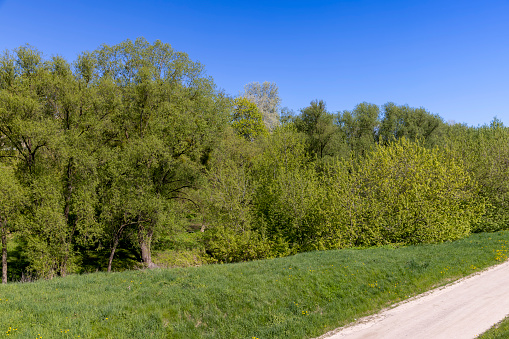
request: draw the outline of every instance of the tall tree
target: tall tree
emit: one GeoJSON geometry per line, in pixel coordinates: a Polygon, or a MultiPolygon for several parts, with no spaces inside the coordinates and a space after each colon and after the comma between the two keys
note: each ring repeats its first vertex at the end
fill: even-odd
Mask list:
{"type": "Polygon", "coordinates": [[[337,123],[340,127],[351,150],[360,155],[365,155],[368,150],[378,141],[378,130],[380,122],[379,117],[379,107],[376,105],[367,103],[358,104],[352,111],[345,111],[337,114],[337,123]]]}
{"type": "Polygon", "coordinates": [[[23,46],[13,55],[4,55],[1,72],[3,80],[0,92],[0,130],[10,149],[15,150],[11,155],[19,159],[17,168],[24,185],[30,189],[32,196],[32,206],[29,210],[31,231],[25,234],[28,244],[27,251],[33,268],[40,275],[51,276],[57,274],[66,275],[75,257],[75,243],[89,243],[99,232],[95,219],[96,153],[102,143],[103,125],[108,123],[110,110],[103,110],[104,94],[99,91],[105,87],[100,83],[92,84],[91,70],[83,66],[88,60],[84,57],[79,58],[74,70],[64,59],[56,56],[44,62],[41,53],[29,46],[23,46]],[[11,65],[15,65],[13,73],[11,65]]]}
{"type": "MultiPolygon", "coordinates": [[[[44,63],[41,53],[29,46],[24,46],[17,49],[14,55],[6,54],[3,58],[1,73],[3,79],[0,91],[0,131],[8,141],[8,148],[16,151],[11,155],[18,159],[17,165],[23,185],[30,189],[32,205],[28,211],[31,216],[27,225],[30,231],[24,234],[29,237],[45,233],[40,229],[45,229],[48,233],[42,237],[50,241],[68,238],[60,232],[65,231],[60,221],[61,213],[56,212],[62,207],[63,212],[62,200],[58,198],[59,194],[47,194],[41,190],[52,188],[56,192],[60,183],[60,176],[53,172],[55,162],[49,151],[50,147],[57,144],[60,137],[59,123],[53,114],[55,111],[51,109],[53,95],[48,96],[47,88],[52,81],[51,69],[44,63]],[[14,70],[9,66],[14,65],[14,70]]],[[[36,249],[30,244],[36,244],[41,252],[43,259],[38,262],[51,267],[50,271],[54,271],[58,265],[54,262],[62,263],[61,259],[50,258],[54,252],[44,249],[44,242],[34,241],[29,243],[27,251],[33,253],[36,249]]],[[[28,255],[31,259],[32,268],[38,271],[37,255],[28,255]]]]}
{"type": "Polygon", "coordinates": [[[270,131],[279,124],[279,116],[281,100],[278,93],[278,86],[274,83],[265,81],[261,84],[258,82],[252,82],[245,85],[243,96],[254,103],[257,106],[263,117],[263,121],[267,129],[270,131]]]}
{"type": "Polygon", "coordinates": [[[326,110],[326,103],[322,100],[314,100],[309,104],[311,105],[301,110],[301,114],[297,117],[294,120],[297,130],[304,133],[307,138],[307,145],[308,153],[322,159],[326,156],[330,156],[335,155],[336,151],[335,137],[337,137],[338,128],[333,122],[333,115],[326,110]]]}
{"type": "Polygon", "coordinates": [[[398,106],[391,102],[383,105],[383,117],[380,122],[379,135],[384,143],[405,137],[411,140],[415,140],[422,139],[423,144],[428,147],[436,145],[440,143],[444,136],[444,131],[445,125],[442,118],[437,115],[434,115],[428,112],[423,108],[412,108],[407,105],[402,106],[398,106]]]}
{"type": "Polygon", "coordinates": [[[105,201],[114,205],[102,209],[103,218],[118,224],[111,229],[112,257],[118,238],[123,230],[122,225],[130,224],[136,234],[136,240],[144,265],[153,267],[151,256],[151,243],[159,228],[165,226],[166,200],[187,199],[186,191],[193,186],[219,133],[227,121],[229,102],[222,93],[216,91],[212,79],[206,76],[201,65],[190,60],[187,54],[173,50],[170,45],[157,41],[153,45],[141,38],[133,41],[128,40],[113,46],[104,45],[93,53],[97,61],[96,73],[100,79],[111,79],[120,92],[120,107],[113,121],[116,132],[110,144],[111,150],[101,159],[104,169],[102,179],[104,185],[113,191],[103,193],[108,197],[105,201]],[[124,197],[121,201],[110,198],[120,194],[124,197]]]}

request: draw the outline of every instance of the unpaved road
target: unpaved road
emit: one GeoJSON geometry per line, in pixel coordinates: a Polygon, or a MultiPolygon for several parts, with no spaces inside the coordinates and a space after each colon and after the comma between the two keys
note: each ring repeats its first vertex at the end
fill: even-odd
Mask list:
{"type": "Polygon", "coordinates": [[[353,325],[335,330],[324,335],[319,339],[366,339],[370,338],[383,339],[405,338],[420,339],[431,339],[474,338],[505,318],[509,313],[509,260],[505,263],[495,266],[472,276],[467,277],[449,285],[427,292],[408,301],[383,311],[379,314],[361,319],[353,325]]]}

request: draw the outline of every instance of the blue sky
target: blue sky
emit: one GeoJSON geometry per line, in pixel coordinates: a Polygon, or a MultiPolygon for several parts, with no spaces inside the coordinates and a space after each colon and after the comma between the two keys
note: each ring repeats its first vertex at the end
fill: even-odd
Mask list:
{"type": "Polygon", "coordinates": [[[142,36],[151,42],[158,39],[171,44],[174,49],[188,53],[191,59],[202,62],[220,89],[237,96],[246,83],[269,81],[278,84],[282,105],[296,111],[307,106],[312,99],[324,99],[330,112],[353,109],[356,104],[364,101],[380,105],[390,101],[415,107],[423,107],[448,121],[452,120],[475,126],[488,123],[496,116],[509,126],[509,2],[493,0],[477,1],[398,1],[394,0],[380,1],[208,1],[204,0],[188,1],[120,1],[0,0],[0,50],[11,50],[28,42],[48,56],[59,54],[72,62],[81,51],[97,49],[103,43],[112,44],[142,36]]]}

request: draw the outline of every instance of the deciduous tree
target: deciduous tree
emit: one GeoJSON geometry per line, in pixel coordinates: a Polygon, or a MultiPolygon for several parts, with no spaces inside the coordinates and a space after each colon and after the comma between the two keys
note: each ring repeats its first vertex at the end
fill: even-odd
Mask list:
{"type": "Polygon", "coordinates": [[[243,97],[255,103],[262,115],[265,126],[270,131],[279,124],[280,104],[281,100],[278,93],[278,86],[274,83],[265,81],[261,84],[258,82],[252,82],[246,85],[245,84],[243,97]]]}

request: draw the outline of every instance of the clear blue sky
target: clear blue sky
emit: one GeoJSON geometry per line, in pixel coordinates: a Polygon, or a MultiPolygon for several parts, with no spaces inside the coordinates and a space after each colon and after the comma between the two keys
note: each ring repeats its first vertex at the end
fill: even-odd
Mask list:
{"type": "Polygon", "coordinates": [[[509,2],[500,0],[468,1],[399,1],[395,0],[379,1],[209,1],[203,0],[179,1],[120,1],[0,0],[0,50],[13,49],[28,42],[48,56],[59,54],[72,62],[81,51],[97,49],[103,43],[112,44],[142,36],[151,42],[158,39],[171,44],[175,50],[187,52],[192,60],[200,61],[219,87],[236,96],[247,82],[277,82],[283,105],[297,111],[314,99],[324,99],[330,112],[353,109],[356,104],[364,101],[380,105],[390,101],[426,109],[443,117],[445,121],[452,120],[476,126],[488,123],[496,116],[509,126],[509,2]]]}

